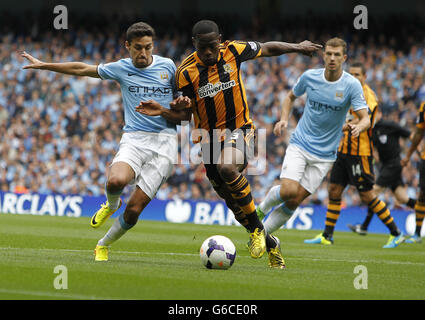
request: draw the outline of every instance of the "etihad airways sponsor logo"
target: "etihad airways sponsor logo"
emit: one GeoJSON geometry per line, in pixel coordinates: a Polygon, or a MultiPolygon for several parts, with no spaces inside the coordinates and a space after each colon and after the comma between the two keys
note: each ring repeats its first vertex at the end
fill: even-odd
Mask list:
{"type": "Polygon", "coordinates": [[[311,108],[313,109],[320,112],[337,112],[343,110],[343,107],[341,106],[334,106],[326,104],[309,99],[308,98],[311,108]]]}
{"type": "Polygon", "coordinates": [[[209,83],[203,86],[198,89],[198,94],[200,98],[211,97],[211,98],[215,96],[218,92],[226,90],[232,87],[236,86],[236,84],[235,80],[230,80],[232,81],[224,82],[219,82],[215,84],[213,84],[209,83]]]}

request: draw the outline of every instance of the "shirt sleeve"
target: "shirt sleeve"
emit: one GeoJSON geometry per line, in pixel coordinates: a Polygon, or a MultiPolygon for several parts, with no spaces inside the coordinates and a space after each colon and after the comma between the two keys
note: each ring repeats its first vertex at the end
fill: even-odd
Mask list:
{"type": "Polygon", "coordinates": [[[176,69],[177,69],[173,61],[172,63],[171,61],[170,65],[171,71],[170,69],[171,77],[171,83],[173,95],[173,98],[177,98],[182,93],[177,90],[175,75],[176,75],[176,69]]]}
{"type": "Polygon", "coordinates": [[[261,55],[261,45],[259,42],[253,41],[247,41],[249,42],[241,41],[233,41],[229,43],[229,46],[232,46],[235,50],[235,54],[237,59],[241,62],[248,60],[254,59],[261,55]]]}
{"type": "Polygon", "coordinates": [[[353,85],[352,89],[351,100],[351,104],[353,108],[354,111],[358,111],[358,110],[366,108],[369,110],[369,108],[367,104],[365,99],[363,90],[361,85],[359,81],[357,80],[356,80],[353,85]]]}
{"type": "Polygon", "coordinates": [[[105,64],[99,64],[97,68],[97,71],[102,80],[108,79],[113,80],[118,80],[119,78],[119,72],[121,68],[120,65],[119,61],[115,62],[113,62],[105,64]]]}
{"type": "Polygon", "coordinates": [[[175,86],[177,91],[184,96],[186,96],[192,99],[196,98],[195,92],[192,84],[187,70],[178,68],[175,75],[175,86]]]}
{"type": "Polygon", "coordinates": [[[419,113],[416,120],[416,127],[420,129],[425,129],[424,112],[425,102],[421,104],[419,111],[419,113]]]}
{"type": "Polygon", "coordinates": [[[299,97],[305,93],[306,89],[306,75],[304,72],[298,79],[294,86],[292,90],[295,96],[299,97]]]}

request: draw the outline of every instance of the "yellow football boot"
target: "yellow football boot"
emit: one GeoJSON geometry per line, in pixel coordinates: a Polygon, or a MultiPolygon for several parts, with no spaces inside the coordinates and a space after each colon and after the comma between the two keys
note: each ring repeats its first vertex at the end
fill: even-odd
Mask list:
{"type": "Polygon", "coordinates": [[[120,208],[122,204],[122,200],[120,198],[120,201],[119,206],[114,210],[110,210],[108,202],[102,204],[100,209],[92,216],[90,224],[92,228],[97,228],[99,227],[111,216],[120,208]]]}
{"type": "Polygon", "coordinates": [[[262,257],[266,250],[265,231],[263,230],[260,231],[257,227],[250,235],[249,249],[251,257],[255,259],[260,258],[262,257]]]}
{"type": "Polygon", "coordinates": [[[94,251],[95,257],[95,261],[108,261],[108,246],[103,246],[97,245],[94,251]]]}

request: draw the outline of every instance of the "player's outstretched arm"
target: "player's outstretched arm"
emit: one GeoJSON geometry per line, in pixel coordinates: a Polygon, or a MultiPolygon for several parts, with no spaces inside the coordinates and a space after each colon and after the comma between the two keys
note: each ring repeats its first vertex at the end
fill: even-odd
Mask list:
{"type": "Polygon", "coordinates": [[[277,56],[287,53],[300,53],[308,56],[312,56],[315,52],[322,48],[322,45],[313,43],[310,41],[306,40],[299,43],[289,43],[274,41],[267,42],[261,43],[261,47],[262,51],[260,56],[264,57],[277,56]]]}
{"type": "Polygon", "coordinates": [[[289,117],[293,104],[293,103],[297,97],[294,94],[292,90],[287,94],[287,95],[284,100],[282,106],[281,114],[281,118],[279,122],[276,123],[273,131],[276,136],[281,136],[283,130],[287,128],[289,117]]]}
{"type": "Polygon", "coordinates": [[[25,58],[31,63],[23,67],[23,69],[34,69],[47,70],[51,71],[70,75],[83,76],[87,76],[95,78],[100,78],[100,77],[97,71],[97,66],[93,65],[89,65],[81,62],[76,62],[54,63],[47,63],[39,60],[24,51],[21,56],[25,58]]]}
{"type": "Polygon", "coordinates": [[[176,124],[181,124],[182,121],[190,121],[191,117],[191,111],[190,107],[191,101],[188,97],[179,96],[179,97],[173,100],[170,104],[171,109],[166,108],[161,105],[157,102],[153,100],[145,101],[141,101],[139,105],[135,110],[140,113],[145,115],[152,116],[161,116],[166,119],[166,120],[176,124]]]}
{"type": "Polygon", "coordinates": [[[405,157],[401,160],[401,164],[402,166],[406,166],[408,164],[413,153],[417,148],[423,137],[425,132],[425,129],[419,128],[417,127],[415,132],[413,134],[411,140],[411,145],[405,157]]]}

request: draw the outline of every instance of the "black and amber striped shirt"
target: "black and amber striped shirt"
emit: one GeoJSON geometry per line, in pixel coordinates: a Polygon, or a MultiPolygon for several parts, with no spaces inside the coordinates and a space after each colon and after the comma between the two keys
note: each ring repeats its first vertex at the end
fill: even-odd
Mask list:
{"type": "MultiPolygon", "coordinates": [[[[240,67],[242,62],[251,59],[258,57],[261,53],[261,45],[257,42],[227,41],[219,45],[219,55],[217,63],[212,66],[206,66],[199,58],[196,51],[187,57],[181,64],[176,72],[176,85],[178,91],[182,91],[184,95],[192,99],[192,108],[195,124],[195,128],[202,129],[211,134],[214,129],[228,129],[232,131],[246,125],[253,124],[250,118],[245,89],[241,76],[241,71],[240,67]]],[[[201,141],[194,136],[194,142],[201,141]]]]}
{"type": "MultiPolygon", "coordinates": [[[[425,120],[424,116],[425,108],[425,101],[420,104],[419,113],[416,122],[416,127],[420,129],[425,129],[425,120]]],[[[421,159],[425,160],[425,150],[422,150],[421,155],[421,159]]]]}
{"type": "MultiPolygon", "coordinates": [[[[371,123],[371,125],[369,129],[363,132],[357,137],[353,137],[350,131],[344,131],[343,137],[338,148],[338,152],[343,154],[357,156],[373,156],[373,152],[372,131],[375,120],[376,115],[378,108],[378,101],[375,93],[366,83],[363,87],[363,91],[366,102],[368,106],[368,111],[371,123]]],[[[356,118],[358,118],[357,114],[350,107],[350,115],[356,118]]]]}

